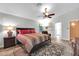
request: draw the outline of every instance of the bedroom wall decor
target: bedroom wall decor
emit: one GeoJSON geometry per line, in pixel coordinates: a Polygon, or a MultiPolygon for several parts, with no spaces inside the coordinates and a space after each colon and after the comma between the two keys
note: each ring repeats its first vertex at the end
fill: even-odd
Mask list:
{"type": "Polygon", "coordinates": [[[43,25],[42,27],[39,23],[39,29],[41,33],[43,30],[43,25]]]}

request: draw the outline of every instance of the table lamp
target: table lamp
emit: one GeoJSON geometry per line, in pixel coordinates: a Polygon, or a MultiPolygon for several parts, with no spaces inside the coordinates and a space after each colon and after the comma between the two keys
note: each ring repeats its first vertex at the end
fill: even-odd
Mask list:
{"type": "Polygon", "coordinates": [[[5,26],[5,30],[7,30],[8,37],[12,37],[14,26],[8,25],[10,26],[5,26]]]}

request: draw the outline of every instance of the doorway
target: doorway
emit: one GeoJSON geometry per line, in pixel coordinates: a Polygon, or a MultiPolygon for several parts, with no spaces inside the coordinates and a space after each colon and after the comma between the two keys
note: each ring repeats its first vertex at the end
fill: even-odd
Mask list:
{"type": "Polygon", "coordinates": [[[57,39],[61,39],[62,35],[62,24],[63,23],[59,22],[55,24],[55,35],[57,39]]]}
{"type": "Polygon", "coordinates": [[[77,37],[79,37],[79,21],[71,21],[70,24],[70,41],[76,38],[77,37]]]}

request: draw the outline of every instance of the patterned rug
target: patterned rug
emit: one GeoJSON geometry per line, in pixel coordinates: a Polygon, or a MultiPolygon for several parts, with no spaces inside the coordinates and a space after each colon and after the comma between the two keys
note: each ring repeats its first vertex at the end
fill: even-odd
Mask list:
{"type": "Polygon", "coordinates": [[[49,44],[51,45],[46,45],[37,51],[33,53],[32,52],[32,56],[58,56],[62,55],[62,53],[64,49],[64,48],[56,44],[57,45],[49,44]],[[61,48],[60,49],[60,47],[61,47],[61,48]]]}
{"type": "Polygon", "coordinates": [[[55,41],[57,40],[52,40],[51,44],[46,45],[37,51],[33,53],[32,52],[32,56],[73,56],[73,50],[71,46],[70,42],[63,40],[59,42],[55,41]]]}
{"type": "MultiPolygon", "coordinates": [[[[42,48],[31,54],[33,56],[73,56],[73,50],[71,46],[71,43],[69,41],[63,40],[62,41],[52,40],[53,41],[49,44],[42,47],[42,48]]],[[[0,56],[28,56],[27,52],[26,54],[24,50],[25,49],[23,49],[19,46],[18,45],[16,46],[5,49],[0,49],[0,56]]]]}

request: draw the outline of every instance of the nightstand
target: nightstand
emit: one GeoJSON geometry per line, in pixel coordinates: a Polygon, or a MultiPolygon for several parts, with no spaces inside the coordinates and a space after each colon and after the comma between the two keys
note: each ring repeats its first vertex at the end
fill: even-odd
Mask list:
{"type": "Polygon", "coordinates": [[[6,48],[10,47],[15,46],[15,37],[5,37],[4,40],[4,48],[6,48]]]}

